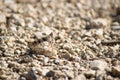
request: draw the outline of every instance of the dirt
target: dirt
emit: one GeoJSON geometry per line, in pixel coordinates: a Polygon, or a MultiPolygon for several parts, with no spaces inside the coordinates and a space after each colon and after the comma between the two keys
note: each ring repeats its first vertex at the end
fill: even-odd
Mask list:
{"type": "Polygon", "coordinates": [[[120,69],[119,71],[120,65],[120,0],[94,0],[96,1],[90,0],[0,0],[0,80],[120,80],[120,69]]]}

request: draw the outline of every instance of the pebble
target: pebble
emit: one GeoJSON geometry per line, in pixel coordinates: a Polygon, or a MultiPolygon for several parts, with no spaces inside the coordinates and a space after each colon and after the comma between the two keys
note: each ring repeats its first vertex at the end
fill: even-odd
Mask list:
{"type": "Polygon", "coordinates": [[[95,76],[96,72],[97,71],[91,70],[89,70],[84,73],[87,78],[90,78],[95,76]]]}
{"type": "Polygon", "coordinates": [[[99,29],[96,31],[96,35],[101,39],[103,39],[103,31],[104,33],[103,29],[99,29]]]}
{"type": "Polygon", "coordinates": [[[25,22],[24,19],[19,19],[18,23],[23,27],[25,26],[25,22]]]}
{"type": "Polygon", "coordinates": [[[23,63],[28,63],[32,62],[33,59],[31,59],[33,58],[27,55],[26,56],[22,56],[20,62],[23,63]]]}
{"type": "Polygon", "coordinates": [[[54,62],[56,64],[60,64],[61,62],[61,60],[59,59],[55,59],[54,62]]]}
{"type": "Polygon", "coordinates": [[[23,3],[35,3],[41,1],[39,0],[17,0],[18,2],[23,3]]]}
{"type": "Polygon", "coordinates": [[[105,70],[108,66],[106,62],[102,60],[93,60],[95,61],[91,61],[90,64],[90,68],[94,70],[105,70]]]}
{"type": "Polygon", "coordinates": [[[111,29],[114,30],[120,30],[120,26],[112,26],[111,29]]]}
{"type": "Polygon", "coordinates": [[[65,59],[70,60],[71,56],[71,54],[67,53],[63,53],[62,52],[61,57],[65,59]]]}
{"type": "Polygon", "coordinates": [[[83,74],[79,74],[78,76],[77,74],[77,78],[76,76],[74,80],[86,80],[86,78],[83,74]]]}
{"type": "Polygon", "coordinates": [[[19,50],[15,50],[15,52],[13,53],[19,54],[22,52],[19,50]]]}
{"type": "Polygon", "coordinates": [[[8,61],[8,67],[10,68],[14,67],[12,68],[19,68],[20,64],[19,64],[16,62],[8,61]]]}
{"type": "Polygon", "coordinates": [[[33,67],[30,71],[29,69],[27,76],[26,74],[26,79],[29,80],[40,80],[38,77],[34,68],[33,67]]]}
{"type": "Polygon", "coordinates": [[[0,66],[3,67],[8,67],[8,63],[7,65],[6,61],[2,61],[1,59],[0,64],[0,66]]]}
{"type": "Polygon", "coordinates": [[[47,65],[49,60],[49,58],[48,57],[44,57],[43,62],[44,65],[47,65]]]}
{"type": "Polygon", "coordinates": [[[0,13],[0,23],[6,23],[6,16],[0,13]]]}
{"type": "Polygon", "coordinates": [[[55,75],[55,71],[51,71],[51,70],[45,75],[48,77],[54,77],[55,75]]]}
{"type": "Polygon", "coordinates": [[[40,70],[39,71],[39,72],[41,75],[46,76],[47,74],[50,70],[51,69],[43,68],[40,70]]]}
{"type": "Polygon", "coordinates": [[[9,29],[14,32],[17,32],[17,26],[15,24],[11,24],[9,29]],[[11,26],[12,26],[12,27],[11,28],[11,26]]]}
{"type": "Polygon", "coordinates": [[[43,37],[43,34],[40,32],[35,32],[34,34],[37,39],[39,39],[43,37]]]}
{"type": "Polygon", "coordinates": [[[113,80],[112,76],[108,75],[107,78],[109,80],[113,80]]]}
{"type": "Polygon", "coordinates": [[[5,5],[6,4],[10,4],[14,3],[14,0],[4,0],[5,5]]]}
{"type": "Polygon", "coordinates": [[[113,66],[112,69],[112,75],[116,77],[120,77],[120,66],[119,65],[117,66],[113,66]]]}
{"type": "MultiPolygon", "coordinates": [[[[63,72],[55,70],[50,70],[46,75],[47,77],[51,77],[56,80],[57,80],[61,79],[66,77],[66,76],[63,72]]],[[[63,80],[64,80],[65,79],[63,79],[63,80]]]]}
{"type": "Polygon", "coordinates": [[[96,72],[96,79],[99,80],[104,80],[106,78],[106,74],[105,71],[101,71],[99,70],[97,71],[96,72]]]}
{"type": "Polygon", "coordinates": [[[113,22],[111,25],[111,27],[114,26],[119,26],[120,24],[117,22],[113,22]]]}
{"type": "Polygon", "coordinates": [[[69,79],[73,79],[74,77],[74,72],[71,70],[63,70],[64,73],[65,71],[65,73],[68,77],[69,79]]]}
{"type": "Polygon", "coordinates": [[[73,65],[74,66],[78,69],[81,67],[79,63],[78,62],[74,62],[72,63],[73,65]]]}

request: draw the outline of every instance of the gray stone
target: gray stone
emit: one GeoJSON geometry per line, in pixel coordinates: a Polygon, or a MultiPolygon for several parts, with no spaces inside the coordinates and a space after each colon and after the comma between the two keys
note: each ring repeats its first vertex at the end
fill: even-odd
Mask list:
{"type": "Polygon", "coordinates": [[[95,61],[91,61],[90,64],[90,68],[94,70],[105,70],[108,66],[106,62],[102,60],[93,60],[95,61]]]}
{"type": "Polygon", "coordinates": [[[62,71],[56,70],[51,70],[45,75],[48,77],[50,77],[55,80],[61,79],[59,80],[63,79],[61,80],[67,80],[62,78],[66,78],[66,76],[62,71]]]}
{"type": "Polygon", "coordinates": [[[37,75],[36,72],[37,71],[33,68],[30,70],[29,71],[27,75],[26,74],[26,79],[29,80],[40,80],[37,75]]]}
{"type": "Polygon", "coordinates": [[[71,58],[71,54],[67,53],[63,53],[65,54],[61,54],[61,57],[68,60],[71,58]]]}

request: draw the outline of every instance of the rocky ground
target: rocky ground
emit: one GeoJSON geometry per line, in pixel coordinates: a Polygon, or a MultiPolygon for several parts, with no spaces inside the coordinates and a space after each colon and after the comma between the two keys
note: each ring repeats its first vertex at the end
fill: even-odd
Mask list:
{"type": "Polygon", "coordinates": [[[120,80],[120,0],[0,0],[0,80],[120,80]]]}

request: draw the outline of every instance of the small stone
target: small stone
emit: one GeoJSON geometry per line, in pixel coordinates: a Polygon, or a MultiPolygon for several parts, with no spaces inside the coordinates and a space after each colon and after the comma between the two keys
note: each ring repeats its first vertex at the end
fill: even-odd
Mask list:
{"type": "Polygon", "coordinates": [[[22,52],[19,50],[15,50],[16,55],[17,54],[20,54],[22,52]]]}
{"type": "Polygon", "coordinates": [[[86,77],[82,74],[78,75],[77,74],[77,78],[76,76],[74,80],[86,80],[86,77]]]}
{"type": "Polygon", "coordinates": [[[119,23],[118,22],[114,22],[110,25],[113,26],[119,26],[119,23]]]}
{"type": "Polygon", "coordinates": [[[27,56],[22,56],[20,62],[23,63],[27,63],[32,62],[32,58],[30,56],[26,55],[27,56]]]}
{"type": "Polygon", "coordinates": [[[69,51],[72,49],[72,44],[68,43],[65,43],[63,46],[63,48],[69,51]]]}
{"type": "Polygon", "coordinates": [[[120,30],[120,26],[112,26],[111,29],[114,30],[120,30]]]}
{"type": "Polygon", "coordinates": [[[102,60],[93,60],[95,61],[91,61],[90,64],[90,68],[94,70],[105,70],[108,66],[106,62],[102,60]]]}
{"type": "Polygon", "coordinates": [[[19,80],[26,80],[26,78],[24,77],[20,77],[19,80]]]}
{"type": "Polygon", "coordinates": [[[87,78],[90,78],[95,76],[95,71],[94,70],[91,70],[87,71],[84,73],[87,78]]]}
{"type": "Polygon", "coordinates": [[[5,5],[6,4],[10,4],[14,3],[15,0],[4,0],[5,5]]]}
{"type": "Polygon", "coordinates": [[[9,29],[14,32],[17,32],[17,26],[15,24],[11,24],[11,27],[9,29]]]}
{"type": "Polygon", "coordinates": [[[17,67],[16,68],[20,66],[21,65],[16,62],[9,61],[8,63],[9,65],[8,66],[9,68],[13,67],[17,67]]]}
{"type": "Polygon", "coordinates": [[[0,13],[0,23],[6,23],[6,16],[0,13]]]}
{"type": "Polygon", "coordinates": [[[96,41],[96,44],[100,44],[101,42],[100,38],[99,40],[98,38],[96,41]]]}
{"type": "Polygon", "coordinates": [[[37,39],[39,39],[44,36],[43,35],[41,32],[35,32],[34,34],[37,39]]]}
{"type": "Polygon", "coordinates": [[[85,36],[91,37],[92,35],[92,33],[90,32],[85,32],[85,36]]]}
{"type": "Polygon", "coordinates": [[[45,24],[48,20],[49,19],[45,16],[44,17],[43,15],[42,20],[45,24]]]}
{"type": "Polygon", "coordinates": [[[24,27],[25,26],[25,22],[24,19],[19,19],[18,23],[22,26],[24,27]]]}
{"type": "Polygon", "coordinates": [[[35,3],[41,1],[39,0],[17,0],[18,2],[23,3],[35,3]]]}
{"type": "Polygon", "coordinates": [[[49,58],[48,57],[44,57],[43,64],[46,65],[47,65],[47,64],[49,60],[49,58]]]}
{"type": "Polygon", "coordinates": [[[41,68],[43,69],[39,70],[39,74],[42,74],[40,75],[46,76],[47,74],[50,70],[46,68],[41,68]]]}
{"type": "Polygon", "coordinates": [[[50,71],[45,75],[48,77],[54,77],[55,76],[55,72],[54,71],[50,71]]]}
{"type": "Polygon", "coordinates": [[[74,72],[71,70],[63,70],[64,73],[65,71],[65,73],[68,77],[69,79],[73,79],[74,77],[74,72]]]}
{"type": "Polygon", "coordinates": [[[55,70],[50,70],[46,75],[47,77],[51,77],[56,80],[60,79],[58,78],[63,78],[67,76],[63,73],[63,72],[55,70]]]}
{"type": "Polygon", "coordinates": [[[26,79],[29,80],[40,80],[37,75],[35,69],[34,68],[30,70],[26,76],[26,79]]]}
{"type": "Polygon", "coordinates": [[[120,66],[113,66],[112,69],[112,75],[116,77],[120,77],[120,66]]]}
{"type": "Polygon", "coordinates": [[[12,14],[11,17],[12,18],[18,21],[19,20],[21,16],[18,14],[12,14]]]}
{"type": "Polygon", "coordinates": [[[96,35],[101,39],[103,38],[103,31],[104,33],[103,29],[99,29],[96,31],[96,35]]]}
{"type": "Polygon", "coordinates": [[[79,63],[77,62],[75,62],[71,63],[77,68],[79,69],[81,67],[79,63]]]}
{"type": "Polygon", "coordinates": [[[0,66],[3,67],[7,67],[9,65],[5,62],[7,61],[0,61],[0,66]]]}
{"type": "MultiPolygon", "coordinates": [[[[7,4],[9,6],[10,10],[14,11],[14,12],[17,12],[18,11],[18,5],[13,2],[8,2],[4,4],[7,4]],[[13,4],[13,5],[9,5],[9,4],[13,4]]],[[[10,17],[10,14],[6,14],[7,18],[9,18],[10,17]]],[[[11,0],[11,1],[14,1],[14,0],[11,0]]],[[[7,0],[6,0],[7,1],[7,0]]],[[[9,0],[8,1],[9,1],[9,0]]]]}
{"type": "Polygon", "coordinates": [[[32,59],[34,60],[31,62],[31,66],[35,66],[40,67],[41,62],[37,60],[32,59]]]}
{"type": "Polygon", "coordinates": [[[107,80],[113,80],[113,77],[109,75],[107,76],[107,80]]]}
{"type": "Polygon", "coordinates": [[[54,62],[56,64],[60,64],[60,59],[55,59],[54,62]]]}
{"type": "Polygon", "coordinates": [[[105,80],[106,76],[106,72],[104,71],[99,70],[97,71],[96,72],[96,80],[105,80]]]}
{"type": "Polygon", "coordinates": [[[5,80],[9,77],[8,76],[4,74],[3,73],[0,77],[1,80],[5,80]]]}
{"type": "Polygon", "coordinates": [[[68,53],[65,53],[61,54],[61,57],[65,59],[70,60],[71,56],[72,55],[68,53]]]}

